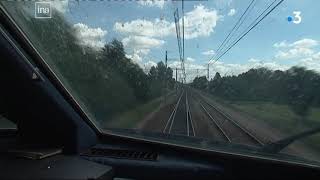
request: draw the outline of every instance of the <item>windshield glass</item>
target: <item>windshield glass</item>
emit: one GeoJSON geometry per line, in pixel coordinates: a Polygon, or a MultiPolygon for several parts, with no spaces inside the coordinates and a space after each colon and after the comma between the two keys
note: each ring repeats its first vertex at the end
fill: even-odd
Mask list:
{"type": "MultiPolygon", "coordinates": [[[[211,140],[224,143],[230,149],[229,145],[242,145],[231,147],[236,153],[243,146],[255,149],[311,129],[320,125],[320,32],[320,23],[316,19],[320,14],[320,1],[304,0],[252,0],[164,1],[160,0],[122,1],[87,1],[55,0],[53,1],[0,1],[1,5],[24,33],[52,70],[98,128],[106,133],[115,132],[135,136],[134,132],[147,133],[138,138],[150,138],[167,141],[168,137],[175,139],[174,143],[190,146],[196,141],[211,140]],[[197,137],[192,143],[188,144],[188,138],[197,137]]],[[[320,134],[312,134],[297,141],[281,151],[282,156],[290,155],[320,162],[320,134]]]]}

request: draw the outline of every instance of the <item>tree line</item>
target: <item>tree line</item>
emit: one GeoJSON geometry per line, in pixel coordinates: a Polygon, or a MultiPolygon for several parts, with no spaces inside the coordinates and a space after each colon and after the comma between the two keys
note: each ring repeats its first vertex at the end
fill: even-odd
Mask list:
{"type": "Polygon", "coordinates": [[[236,76],[225,76],[223,77],[217,72],[214,77],[209,82],[205,76],[195,78],[191,84],[193,87],[207,91],[215,96],[231,101],[259,101],[270,102],[278,104],[284,104],[289,105],[296,114],[303,118],[307,116],[311,106],[320,106],[320,77],[319,73],[307,69],[303,67],[297,67],[295,66],[285,71],[277,70],[273,71],[266,68],[261,68],[251,69],[243,73],[236,76]]]}
{"type": "Polygon", "coordinates": [[[172,77],[173,72],[171,68],[165,66],[163,62],[159,62],[157,65],[152,67],[149,72],[144,72],[140,66],[127,57],[123,44],[119,40],[115,39],[105,44],[101,50],[97,50],[81,45],[74,29],[71,24],[67,22],[63,16],[55,11],[54,18],[48,19],[36,19],[26,13],[22,7],[13,7],[16,14],[16,20],[23,29],[33,44],[62,81],[77,99],[82,106],[94,117],[101,122],[110,119],[115,115],[128,110],[138,105],[152,100],[170,91],[174,86],[174,80],[172,77]]]}

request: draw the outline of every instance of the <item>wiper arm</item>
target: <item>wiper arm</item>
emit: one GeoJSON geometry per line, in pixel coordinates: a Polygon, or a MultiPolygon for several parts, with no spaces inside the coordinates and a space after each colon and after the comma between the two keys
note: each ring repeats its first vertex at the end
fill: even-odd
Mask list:
{"type": "Polygon", "coordinates": [[[320,132],[320,127],[317,127],[310,130],[305,131],[289,137],[283,139],[275,142],[273,142],[269,144],[264,145],[261,150],[262,152],[273,153],[278,153],[286,147],[291,144],[295,141],[299,139],[301,139],[312,135],[320,132]]]}

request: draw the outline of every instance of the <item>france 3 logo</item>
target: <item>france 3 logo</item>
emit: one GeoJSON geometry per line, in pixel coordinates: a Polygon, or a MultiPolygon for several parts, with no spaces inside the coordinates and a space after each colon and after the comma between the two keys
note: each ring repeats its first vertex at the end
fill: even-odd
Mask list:
{"type": "Polygon", "coordinates": [[[293,22],[295,24],[300,24],[302,22],[302,18],[301,13],[300,11],[293,11],[293,15],[295,16],[288,16],[287,19],[288,22],[293,22]]]}

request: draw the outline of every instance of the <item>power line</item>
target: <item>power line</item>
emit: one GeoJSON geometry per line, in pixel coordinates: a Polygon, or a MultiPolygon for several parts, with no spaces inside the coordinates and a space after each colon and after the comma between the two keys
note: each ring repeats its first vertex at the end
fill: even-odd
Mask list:
{"type": "MultiPolygon", "coordinates": [[[[228,39],[221,49],[220,50],[220,51],[215,54],[217,58],[218,54],[219,53],[220,53],[224,51],[225,49],[225,48],[230,41],[234,36],[238,30],[241,26],[246,20],[253,9],[255,5],[257,2],[258,1],[254,1],[254,2],[250,8],[251,3],[249,6],[249,9],[247,13],[245,15],[243,19],[240,23],[236,28],[234,31],[235,32],[231,34],[230,38],[228,38],[228,39]]],[[[242,34],[241,32],[240,34],[242,34]]]]}
{"type": "MultiPolygon", "coordinates": [[[[217,61],[223,56],[233,47],[242,39],[254,28],[264,19],[277,7],[285,0],[282,0],[280,1],[270,10],[257,22],[239,38],[235,41],[234,41],[232,45],[228,47],[228,49],[218,57],[215,61],[217,61]]],[[[275,0],[271,5],[269,5],[267,9],[254,21],[252,22],[254,22],[260,17],[261,17],[264,12],[271,7],[272,4],[275,4],[273,3],[277,1],[275,0]]]]}
{"type": "Polygon", "coordinates": [[[179,14],[178,7],[174,12],[174,16],[176,31],[178,46],[179,53],[180,59],[181,61],[182,59],[182,51],[181,42],[180,29],[179,18],[179,14]]]}
{"type": "MultiPolygon", "coordinates": [[[[182,55],[183,57],[182,66],[183,70],[185,67],[184,65],[185,59],[185,43],[184,45],[185,39],[185,34],[184,19],[184,0],[182,0],[182,37],[183,35],[182,40],[182,49],[183,55],[182,55]]],[[[184,71],[184,80],[186,79],[186,75],[185,70],[184,71]]]]}
{"type": "MultiPolygon", "coordinates": [[[[246,29],[246,30],[245,30],[240,34],[244,34],[247,29],[248,30],[261,16],[274,4],[277,0],[275,0],[261,13],[260,14],[246,29]]],[[[240,36],[241,35],[237,36],[240,37],[240,36]]]]}
{"type": "Polygon", "coordinates": [[[255,0],[252,0],[248,6],[242,14],[241,16],[231,30],[228,34],[227,36],[220,45],[216,51],[216,54],[212,57],[211,57],[209,61],[215,57],[216,57],[216,56],[219,52],[220,51],[222,46],[225,45],[225,44],[227,40],[234,31],[244,16],[248,11],[251,6],[255,0]]]}

